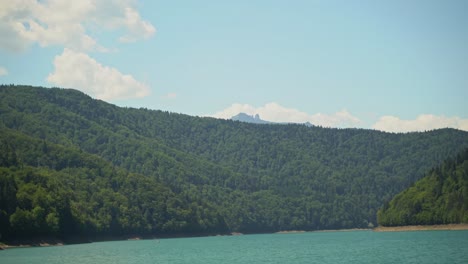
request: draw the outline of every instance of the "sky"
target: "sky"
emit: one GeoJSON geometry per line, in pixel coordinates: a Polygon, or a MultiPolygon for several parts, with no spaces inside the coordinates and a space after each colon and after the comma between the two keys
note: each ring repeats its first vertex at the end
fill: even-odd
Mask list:
{"type": "Polygon", "coordinates": [[[208,116],[227,119],[242,112],[275,122],[306,122],[325,127],[353,127],[395,132],[422,131],[448,127],[468,130],[468,1],[398,0],[389,1],[377,0],[348,1],[328,0],[283,1],[241,0],[232,1],[208,0],[179,1],[89,0],[72,1],[60,0],[0,0],[0,83],[79,89],[93,97],[119,106],[156,109],[198,116],[208,116]]]}

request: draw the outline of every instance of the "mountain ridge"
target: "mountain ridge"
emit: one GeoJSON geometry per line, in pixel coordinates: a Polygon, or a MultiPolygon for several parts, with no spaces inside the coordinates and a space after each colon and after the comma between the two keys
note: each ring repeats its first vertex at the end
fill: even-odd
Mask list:
{"type": "MultiPolygon", "coordinates": [[[[223,232],[268,232],[299,229],[308,230],[365,227],[377,224],[376,213],[379,207],[420,178],[429,169],[468,146],[468,132],[451,129],[444,129],[427,132],[399,134],[361,129],[336,129],[294,124],[276,125],[268,124],[262,125],[203,117],[196,117],[157,110],[122,108],[90,97],[80,92],[68,89],[2,85],[0,89],[0,135],[4,135],[4,146],[11,145],[9,155],[22,157],[16,166],[5,161],[1,167],[10,175],[3,188],[13,181],[18,185],[13,199],[17,204],[16,194],[32,190],[54,194],[54,190],[23,177],[21,166],[39,172],[48,181],[58,181],[68,193],[84,193],[69,197],[70,205],[78,205],[87,210],[82,212],[102,211],[102,215],[87,213],[82,215],[76,210],[69,214],[59,215],[57,219],[74,219],[84,234],[134,233],[145,234],[179,234],[223,232]],[[100,171],[110,171],[101,175],[89,163],[72,170],[71,176],[63,176],[69,167],[59,168],[51,163],[46,166],[38,158],[45,155],[20,149],[24,136],[31,138],[35,149],[42,149],[48,145],[59,146],[69,155],[94,155],[107,162],[100,171]],[[65,181],[79,176],[84,187],[90,185],[92,180],[84,177],[86,170],[98,180],[96,187],[109,202],[98,202],[102,207],[94,208],[93,195],[79,186],[68,186],[65,181]],[[125,175],[135,175],[139,182],[149,180],[148,186],[165,190],[170,200],[147,199],[156,194],[136,186],[133,193],[125,175]],[[137,203],[143,219],[126,210],[137,203]],[[113,181],[112,167],[122,173],[113,181]],[[140,225],[126,225],[129,220],[140,225]]],[[[45,223],[48,215],[60,210],[34,206],[34,198],[26,195],[17,215],[33,218],[35,207],[46,210],[41,221],[45,223]]],[[[0,208],[3,212],[6,227],[17,210],[0,197],[0,208]]],[[[68,232],[77,232],[75,227],[68,232]]],[[[46,156],[52,161],[57,158],[46,156]]],[[[53,214],[49,220],[53,224],[53,214]]]]}

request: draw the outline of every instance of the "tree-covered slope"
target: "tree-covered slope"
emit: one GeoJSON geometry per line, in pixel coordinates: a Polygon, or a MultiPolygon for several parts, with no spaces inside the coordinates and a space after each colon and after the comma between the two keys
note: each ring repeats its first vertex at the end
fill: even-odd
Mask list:
{"type": "MultiPolygon", "coordinates": [[[[186,224],[166,232],[186,232],[192,228],[198,232],[207,232],[219,223],[219,230],[249,232],[261,232],[291,229],[319,229],[365,227],[371,223],[376,224],[376,211],[385,202],[423,176],[425,171],[468,146],[468,133],[452,129],[445,129],[419,133],[395,134],[359,129],[334,129],[301,125],[254,124],[209,118],[204,118],[153,110],[122,108],[94,99],[76,90],[5,85],[0,87],[0,130],[4,133],[17,134],[20,138],[9,148],[18,155],[23,136],[64,149],[66,153],[75,151],[98,158],[113,168],[150,180],[165,188],[185,206],[191,208],[184,219],[186,224]],[[212,221],[212,216],[219,216],[220,220],[212,221]]],[[[32,169],[60,171],[69,167],[57,167],[55,157],[25,151],[21,162],[32,169]],[[48,156],[49,163],[42,162],[48,156]]],[[[113,191],[127,198],[128,193],[113,191]]],[[[161,232],[160,227],[147,232],[161,232]]],[[[3,165],[10,170],[17,166],[3,165]]],[[[5,219],[11,219],[11,211],[5,219]]],[[[75,193],[74,186],[68,190],[75,193]]],[[[89,166],[84,162],[83,169],[89,166]]],[[[112,214],[107,218],[115,219],[112,214]]]]}
{"type": "Polygon", "coordinates": [[[414,185],[395,196],[389,203],[386,203],[382,209],[378,211],[378,221],[380,225],[387,226],[416,225],[451,224],[452,223],[468,223],[468,148],[454,159],[450,159],[434,169],[430,170],[428,174],[423,178],[417,181],[414,185]]]}
{"type": "Polygon", "coordinates": [[[65,147],[40,139],[36,139],[5,128],[0,131],[0,146],[2,150],[0,154],[0,233],[4,239],[18,239],[39,236],[57,236],[65,239],[78,236],[89,237],[104,235],[153,234],[204,233],[227,232],[227,227],[213,206],[202,201],[188,201],[185,197],[176,194],[156,179],[133,173],[116,167],[99,157],[71,147],[65,147]]]}

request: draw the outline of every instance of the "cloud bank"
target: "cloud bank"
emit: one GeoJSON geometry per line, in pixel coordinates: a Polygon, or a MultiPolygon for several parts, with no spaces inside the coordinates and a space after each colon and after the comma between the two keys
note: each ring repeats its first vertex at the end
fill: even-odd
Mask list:
{"type": "MultiPolygon", "coordinates": [[[[293,108],[289,108],[282,106],[274,102],[272,102],[258,108],[248,104],[240,104],[236,103],[225,109],[210,116],[215,118],[228,119],[240,113],[245,113],[249,115],[259,115],[261,119],[268,121],[282,123],[304,123],[309,122],[314,125],[328,127],[352,128],[356,127],[367,128],[362,126],[363,124],[362,120],[354,116],[346,110],[339,111],[333,114],[324,114],[320,113],[314,114],[309,114],[293,108]]],[[[451,117],[439,116],[428,114],[418,116],[415,120],[403,120],[394,116],[382,116],[370,127],[373,129],[388,132],[400,133],[409,132],[418,132],[444,128],[453,128],[461,130],[468,131],[468,119],[464,119],[459,117],[451,117]]]]}
{"type": "Polygon", "coordinates": [[[104,66],[86,54],[65,49],[62,54],[55,57],[54,62],[54,72],[48,76],[47,81],[61,87],[70,87],[78,89],[97,98],[105,100],[112,99],[121,99],[139,97],[144,97],[150,93],[149,87],[137,81],[130,75],[124,74],[113,68],[104,66]]]}
{"type": "Polygon", "coordinates": [[[256,107],[246,104],[233,104],[229,107],[210,116],[218,118],[228,119],[236,115],[241,112],[251,115],[255,115],[257,114],[264,120],[273,122],[290,123],[304,123],[309,122],[317,126],[332,127],[355,127],[362,122],[359,118],[355,117],[345,110],[340,111],[330,115],[319,113],[311,115],[307,113],[293,108],[289,108],[282,106],[274,102],[272,102],[260,107],[256,107]]]}
{"type": "Polygon", "coordinates": [[[443,128],[453,128],[468,131],[468,119],[463,119],[459,117],[451,117],[439,116],[428,114],[420,115],[415,119],[413,120],[403,120],[397,117],[393,116],[382,116],[372,127],[373,129],[390,132],[406,132],[421,131],[425,131],[443,128]]]}

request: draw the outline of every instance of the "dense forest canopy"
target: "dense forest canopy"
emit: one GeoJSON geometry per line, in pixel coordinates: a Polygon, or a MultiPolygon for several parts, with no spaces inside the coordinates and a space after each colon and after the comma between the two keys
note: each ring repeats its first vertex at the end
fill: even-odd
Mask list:
{"type": "Polygon", "coordinates": [[[235,121],[191,116],[147,109],[122,108],[90,97],[76,90],[25,86],[1,85],[0,90],[0,232],[5,240],[21,236],[52,235],[66,237],[74,235],[94,236],[112,234],[188,234],[236,232],[269,232],[281,230],[301,229],[308,230],[365,227],[377,224],[376,212],[384,203],[422,177],[426,171],[468,147],[468,132],[451,129],[444,129],[420,133],[395,134],[363,129],[336,129],[302,125],[252,124],[235,121]]]}
{"type": "Polygon", "coordinates": [[[385,203],[382,209],[378,211],[378,220],[379,224],[386,226],[417,225],[452,224],[453,223],[468,223],[468,148],[455,158],[447,160],[441,165],[429,171],[427,175],[418,181],[412,186],[395,196],[389,203],[385,203]]]}

